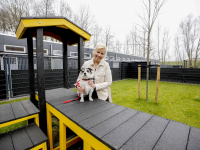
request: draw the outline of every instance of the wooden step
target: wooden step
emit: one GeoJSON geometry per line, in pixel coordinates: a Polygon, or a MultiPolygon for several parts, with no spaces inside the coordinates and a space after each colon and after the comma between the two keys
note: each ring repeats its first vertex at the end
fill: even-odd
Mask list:
{"type": "Polygon", "coordinates": [[[0,149],[9,150],[20,150],[31,149],[39,145],[43,145],[44,146],[39,148],[48,149],[46,148],[42,148],[46,146],[47,139],[48,139],[44,133],[41,130],[34,122],[33,124],[29,124],[28,126],[6,133],[0,135],[0,149]]]}

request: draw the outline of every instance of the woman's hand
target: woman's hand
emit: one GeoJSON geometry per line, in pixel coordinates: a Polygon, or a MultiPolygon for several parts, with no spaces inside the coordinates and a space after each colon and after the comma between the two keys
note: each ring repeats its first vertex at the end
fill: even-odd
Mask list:
{"type": "Polygon", "coordinates": [[[83,88],[80,86],[81,87],[77,87],[77,88],[79,92],[79,93],[83,93],[85,90],[85,88],[83,88]]]}
{"type": "Polygon", "coordinates": [[[88,83],[88,85],[94,89],[95,89],[95,85],[93,81],[94,80],[90,80],[88,83]]]}

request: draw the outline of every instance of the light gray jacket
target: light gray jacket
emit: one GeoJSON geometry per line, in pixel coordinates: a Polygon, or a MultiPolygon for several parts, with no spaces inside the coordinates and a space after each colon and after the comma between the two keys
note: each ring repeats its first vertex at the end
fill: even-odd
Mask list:
{"type": "MultiPolygon", "coordinates": [[[[106,100],[109,96],[109,101],[112,102],[112,100],[110,86],[112,83],[112,77],[110,67],[108,63],[106,61],[102,60],[101,61],[97,67],[96,71],[94,63],[93,58],[91,60],[87,61],[83,64],[82,68],[89,68],[93,69],[94,72],[95,84],[96,89],[98,98],[102,100],[106,100]]],[[[80,80],[80,76],[79,74],[78,80],[80,80]]]]}

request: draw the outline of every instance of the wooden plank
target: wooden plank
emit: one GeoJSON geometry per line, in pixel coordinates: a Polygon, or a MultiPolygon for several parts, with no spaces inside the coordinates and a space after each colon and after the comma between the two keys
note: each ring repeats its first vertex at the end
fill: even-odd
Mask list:
{"type": "Polygon", "coordinates": [[[21,118],[27,116],[28,116],[28,114],[23,106],[21,102],[14,102],[16,103],[11,103],[12,108],[16,119],[21,118]]]}
{"type": "Polygon", "coordinates": [[[121,149],[130,149],[134,147],[134,148],[143,150],[152,149],[156,143],[166,127],[169,122],[169,120],[157,116],[153,116],[138,132],[125,143],[125,145],[123,145],[121,149]]]}
{"type": "Polygon", "coordinates": [[[97,125],[92,128],[89,129],[89,131],[95,135],[96,135],[100,138],[104,136],[116,128],[120,125],[125,122],[137,113],[137,111],[132,109],[124,109],[126,110],[122,111],[114,116],[103,122],[97,125]]]}
{"type": "Polygon", "coordinates": [[[170,121],[167,127],[162,135],[158,141],[154,149],[157,150],[163,149],[166,150],[178,149],[179,150],[184,150],[186,149],[187,139],[188,141],[189,129],[190,127],[184,124],[178,122],[172,121],[170,121]]]}
{"type": "Polygon", "coordinates": [[[126,108],[121,106],[115,106],[117,107],[113,107],[108,110],[105,111],[101,113],[87,119],[80,122],[79,121],[79,125],[87,129],[91,128],[100,123],[119,113],[124,110],[128,108],[126,108]]]}
{"type": "Polygon", "coordinates": [[[111,132],[102,138],[103,141],[107,143],[115,149],[118,149],[128,140],[137,132],[138,132],[143,126],[152,116],[151,114],[143,113],[144,112],[139,112],[128,120],[119,126],[111,132]]]}
{"type": "Polygon", "coordinates": [[[96,102],[92,101],[88,101],[82,102],[78,101],[74,104],[69,106],[68,104],[72,103],[70,102],[71,103],[67,103],[66,107],[59,108],[59,111],[65,114],[66,114],[67,118],[69,116],[68,113],[73,112],[75,112],[79,110],[80,109],[86,108],[87,107],[91,107],[95,105],[102,104],[103,102],[104,101],[96,100],[94,101],[96,102]]]}
{"type": "Polygon", "coordinates": [[[90,110],[86,111],[83,113],[75,115],[71,117],[73,121],[74,120],[75,122],[79,122],[91,117],[103,112],[104,111],[105,111],[115,106],[117,106],[116,104],[110,103],[105,103],[105,104],[98,107],[99,108],[94,108],[90,110]]]}
{"type": "Polygon", "coordinates": [[[188,143],[187,150],[200,150],[200,129],[192,127],[191,126],[190,133],[188,143]]]}
{"type": "Polygon", "coordinates": [[[44,142],[48,140],[48,138],[46,136],[38,126],[34,123],[32,124],[31,124],[25,127],[25,129],[32,142],[34,146],[36,146],[43,143],[44,142]]]}
{"type": "MultiPolygon", "coordinates": [[[[79,102],[80,106],[79,104],[78,107],[74,107],[74,109],[72,109],[69,111],[67,110],[66,112],[66,110],[62,112],[64,113],[69,117],[73,116],[77,114],[83,113],[88,110],[95,108],[102,105],[106,103],[109,103],[101,100],[97,100],[96,102],[92,101],[79,102]]],[[[76,106],[78,105],[74,105],[72,106],[76,106]]]]}
{"type": "Polygon", "coordinates": [[[15,117],[12,109],[11,104],[3,104],[5,105],[0,105],[0,123],[2,123],[10,121],[14,119],[15,119],[15,117]]]}
{"type": "Polygon", "coordinates": [[[14,149],[17,150],[22,150],[27,149],[33,146],[33,144],[24,128],[20,128],[22,129],[14,130],[15,131],[11,132],[11,136],[13,141],[14,149]]]}
{"type": "Polygon", "coordinates": [[[6,133],[5,134],[1,134],[0,137],[0,149],[7,150],[14,150],[12,140],[10,134],[6,133]]]}
{"type": "Polygon", "coordinates": [[[21,101],[22,104],[29,115],[36,114],[34,113],[39,113],[39,109],[29,100],[24,100],[26,101],[21,101]]]}

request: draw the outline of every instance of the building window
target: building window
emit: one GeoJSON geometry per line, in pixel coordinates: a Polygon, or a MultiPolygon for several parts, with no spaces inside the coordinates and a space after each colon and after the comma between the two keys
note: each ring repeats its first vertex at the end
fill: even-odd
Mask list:
{"type": "Polygon", "coordinates": [[[127,61],[130,61],[130,58],[127,58],[127,61]]]}
{"type": "MultiPolygon", "coordinates": [[[[48,55],[48,49],[43,49],[43,51],[44,55],[48,55]]],[[[36,48],[33,48],[33,54],[36,54],[36,48]]]]}
{"type": "Polygon", "coordinates": [[[112,61],[115,60],[114,56],[110,56],[110,59],[108,59],[112,61]]]}
{"type": "Polygon", "coordinates": [[[84,59],[90,59],[91,58],[91,54],[87,53],[84,53],[84,59]]]}
{"type": "Polygon", "coordinates": [[[107,56],[106,55],[105,60],[109,60],[109,56],[107,56]]]}
{"type": "Polygon", "coordinates": [[[125,59],[123,56],[122,61],[126,61],[126,57],[125,59]]]}
{"type": "Polygon", "coordinates": [[[4,45],[4,51],[10,52],[14,52],[25,53],[25,47],[19,46],[8,45],[4,45]]]}
{"type": "Polygon", "coordinates": [[[53,55],[62,56],[63,55],[63,51],[61,50],[53,50],[53,55]]]}
{"type": "Polygon", "coordinates": [[[133,57],[131,60],[132,61],[134,61],[133,57]]]}
{"type": "Polygon", "coordinates": [[[119,61],[121,60],[120,57],[117,57],[116,60],[119,61]]]}
{"type": "Polygon", "coordinates": [[[78,53],[76,52],[70,52],[70,56],[73,57],[78,57],[78,53]]]}

